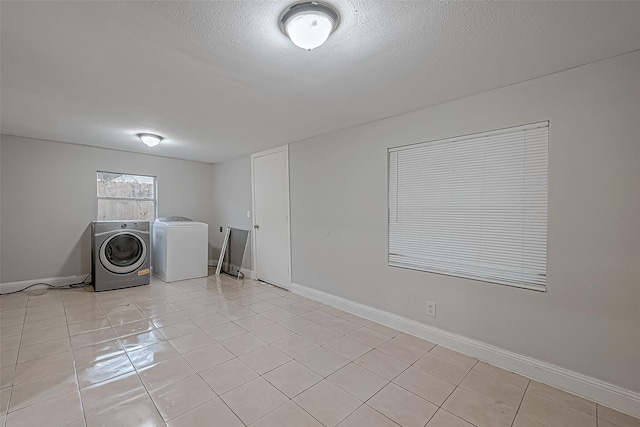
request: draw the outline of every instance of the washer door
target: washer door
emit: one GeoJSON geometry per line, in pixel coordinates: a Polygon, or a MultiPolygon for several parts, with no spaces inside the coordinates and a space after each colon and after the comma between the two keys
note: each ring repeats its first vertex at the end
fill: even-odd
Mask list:
{"type": "Polygon", "coordinates": [[[104,241],[100,248],[100,253],[99,255],[101,264],[108,270],[113,273],[120,274],[127,274],[135,271],[145,262],[147,255],[147,246],[144,240],[139,236],[130,232],[124,231],[112,235],[104,241]]]}

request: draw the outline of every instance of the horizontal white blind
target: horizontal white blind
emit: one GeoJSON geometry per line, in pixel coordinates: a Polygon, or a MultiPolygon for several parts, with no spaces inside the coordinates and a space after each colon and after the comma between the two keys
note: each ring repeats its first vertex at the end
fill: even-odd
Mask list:
{"type": "Polygon", "coordinates": [[[548,122],[389,149],[389,265],[476,279],[496,283],[535,289],[544,289],[546,281],[548,138],[548,122]]]}

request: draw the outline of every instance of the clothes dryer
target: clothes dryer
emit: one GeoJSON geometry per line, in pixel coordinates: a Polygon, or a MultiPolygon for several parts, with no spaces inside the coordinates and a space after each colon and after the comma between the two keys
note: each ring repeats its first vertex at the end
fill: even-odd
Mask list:
{"type": "Polygon", "coordinates": [[[91,228],[92,244],[92,282],[95,291],[101,291],[125,288],[135,286],[150,284],[150,225],[148,221],[94,221],[91,228]]]}

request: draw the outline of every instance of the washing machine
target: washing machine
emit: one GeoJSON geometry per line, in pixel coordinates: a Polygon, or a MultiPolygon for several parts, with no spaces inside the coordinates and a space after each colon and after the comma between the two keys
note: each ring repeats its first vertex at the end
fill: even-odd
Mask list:
{"type": "Polygon", "coordinates": [[[206,223],[199,222],[183,217],[172,216],[155,219],[153,226],[153,246],[152,269],[153,275],[163,281],[168,282],[204,277],[208,276],[208,227],[206,223]]]}
{"type": "Polygon", "coordinates": [[[94,221],[91,228],[92,244],[92,282],[95,291],[103,291],[150,284],[150,225],[148,221],[94,221]]]}

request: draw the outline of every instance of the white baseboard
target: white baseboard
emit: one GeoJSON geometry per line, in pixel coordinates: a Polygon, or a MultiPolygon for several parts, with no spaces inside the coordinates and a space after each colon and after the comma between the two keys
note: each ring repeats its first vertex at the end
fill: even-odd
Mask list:
{"type": "Polygon", "coordinates": [[[410,319],[298,284],[292,283],[290,291],[305,297],[421,338],[479,359],[488,363],[569,392],[636,417],[640,417],[640,393],[555,365],[513,352],[479,341],[471,339],[420,323],[410,319]]]}
{"type": "Polygon", "coordinates": [[[91,280],[90,274],[86,274],[61,277],[56,277],[10,282],[0,283],[0,293],[5,294],[3,293],[14,292],[23,289],[31,285],[39,283],[45,283],[55,287],[60,287],[82,282],[86,277],[87,282],[91,280]]]}

